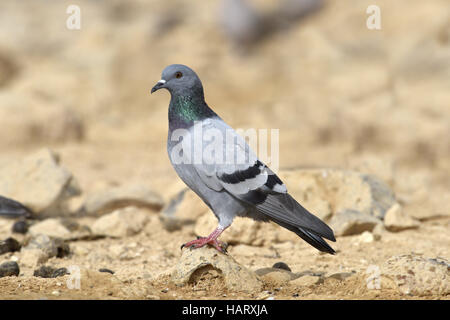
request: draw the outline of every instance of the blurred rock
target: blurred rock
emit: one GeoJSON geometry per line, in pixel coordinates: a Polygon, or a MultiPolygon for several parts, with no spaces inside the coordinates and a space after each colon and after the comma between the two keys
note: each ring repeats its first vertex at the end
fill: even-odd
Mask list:
{"type": "Polygon", "coordinates": [[[87,239],[95,236],[87,225],[81,225],[72,220],[64,219],[49,218],[35,223],[29,228],[29,234],[33,237],[41,234],[46,235],[52,238],[66,240],[70,240],[87,239]]]}
{"type": "Polygon", "coordinates": [[[29,223],[25,220],[21,220],[15,222],[12,227],[12,232],[15,233],[24,234],[28,232],[29,227],[29,223]]]}
{"type": "Polygon", "coordinates": [[[384,225],[387,230],[394,232],[402,231],[402,230],[418,228],[420,224],[419,222],[410,217],[404,212],[399,204],[394,204],[387,212],[384,218],[384,225]]]}
{"type": "Polygon", "coordinates": [[[333,169],[311,170],[304,170],[298,169],[294,170],[281,171],[279,175],[287,187],[290,194],[301,204],[315,215],[326,221],[335,213],[347,210],[356,211],[381,219],[383,218],[387,210],[396,202],[394,194],[387,185],[377,178],[351,171],[342,171],[333,169]]]}
{"type": "Polygon", "coordinates": [[[20,264],[24,266],[33,268],[39,265],[47,262],[50,257],[49,256],[44,250],[38,249],[22,249],[21,251],[20,264]]]}
{"type": "Polygon", "coordinates": [[[209,210],[208,206],[192,191],[189,189],[184,189],[176,194],[163,209],[160,214],[160,218],[166,230],[171,231],[179,230],[185,225],[195,223],[200,216],[209,210]]]}
{"type": "Polygon", "coordinates": [[[228,39],[232,42],[236,49],[247,49],[263,37],[265,32],[267,31],[267,27],[264,17],[257,11],[245,0],[223,0],[221,6],[219,19],[224,32],[228,39]]]}
{"type": "Polygon", "coordinates": [[[41,267],[35,270],[34,271],[33,276],[37,277],[46,278],[54,278],[70,274],[66,268],[61,268],[57,269],[49,266],[41,266],[41,267]]]}
{"type": "Polygon", "coordinates": [[[114,274],[115,272],[109,269],[105,268],[101,268],[97,271],[107,273],[114,274]]]}
{"type": "Polygon", "coordinates": [[[443,258],[425,258],[419,255],[412,254],[407,255],[393,256],[381,267],[381,288],[390,288],[397,289],[400,293],[416,296],[439,295],[444,296],[450,294],[450,265],[448,261],[443,258]]]}
{"type": "Polygon", "coordinates": [[[0,241],[0,255],[1,255],[5,253],[19,251],[21,247],[21,246],[17,240],[11,237],[4,240],[0,241]]]}
{"type": "Polygon", "coordinates": [[[192,250],[187,249],[183,250],[180,260],[175,267],[171,275],[171,281],[178,286],[183,286],[189,283],[193,283],[198,286],[200,282],[211,281],[208,286],[214,281],[223,282],[228,290],[236,292],[254,292],[262,289],[262,283],[258,279],[255,273],[249,270],[235,261],[231,256],[219,253],[216,249],[205,246],[201,248],[192,250]]]}
{"type": "MultiPolygon", "coordinates": [[[[113,295],[115,296],[123,294],[122,289],[123,284],[117,277],[111,274],[94,270],[85,269],[81,269],[80,274],[80,280],[81,290],[86,290],[89,288],[95,287],[97,291],[102,293],[105,296],[113,295]]],[[[77,283],[72,283],[75,285],[77,283]]]]}
{"type": "Polygon", "coordinates": [[[321,278],[317,276],[309,275],[304,275],[302,276],[297,278],[289,282],[289,286],[290,285],[297,287],[309,287],[320,283],[321,282],[321,278]]]}
{"type": "Polygon", "coordinates": [[[163,201],[159,194],[156,193],[145,185],[139,184],[132,184],[130,185],[125,185],[105,190],[89,195],[85,201],[84,208],[87,214],[94,215],[99,215],[113,211],[122,208],[130,206],[140,207],[144,207],[158,212],[164,205],[163,201]]]}
{"type": "Polygon", "coordinates": [[[280,17],[277,19],[283,19],[292,21],[303,17],[315,11],[320,8],[323,4],[323,0],[284,0],[280,2],[278,11],[276,16],[280,17]]]}
{"type": "Polygon", "coordinates": [[[394,167],[393,162],[389,160],[378,156],[359,156],[352,155],[348,160],[347,158],[348,167],[350,167],[354,170],[364,174],[373,176],[391,185],[393,184],[394,180],[394,167]]]}
{"type": "Polygon", "coordinates": [[[284,285],[288,282],[295,278],[294,274],[288,271],[280,269],[274,268],[264,268],[262,269],[256,270],[255,272],[260,278],[262,280],[266,283],[275,286],[280,286],[284,285]],[[266,270],[269,269],[271,270],[266,270]]]}
{"type": "Polygon", "coordinates": [[[325,281],[328,279],[334,279],[339,281],[343,281],[355,275],[355,273],[353,272],[338,272],[340,273],[335,273],[328,276],[323,280],[325,281]]]}
{"type": "Polygon", "coordinates": [[[38,234],[42,234],[46,235],[50,237],[55,237],[59,238],[66,239],[70,238],[70,231],[66,227],[62,225],[58,219],[53,218],[47,219],[37,223],[33,225],[29,228],[29,234],[32,236],[37,236],[38,234]]]}
{"type": "Polygon", "coordinates": [[[375,226],[371,233],[372,233],[374,238],[376,241],[380,240],[387,231],[386,230],[383,224],[380,223],[375,226]]]}
{"type": "Polygon", "coordinates": [[[66,206],[66,200],[81,193],[76,181],[70,172],[59,164],[59,156],[46,148],[25,158],[20,161],[8,163],[0,168],[0,194],[13,198],[21,202],[32,210],[37,216],[58,216],[65,215],[69,213],[66,206]]]}
{"type": "Polygon", "coordinates": [[[374,217],[368,214],[359,212],[354,210],[344,210],[346,211],[337,212],[333,217],[330,222],[330,226],[333,230],[336,236],[343,236],[354,235],[362,233],[366,231],[372,231],[377,224],[381,224],[381,221],[374,217]]]}
{"type": "Polygon", "coordinates": [[[18,264],[16,263],[18,262],[11,261],[7,261],[9,262],[5,262],[0,265],[0,279],[1,277],[14,276],[18,276],[20,272],[20,269],[18,264]]]}
{"type": "Polygon", "coordinates": [[[286,263],[282,262],[279,262],[275,263],[272,267],[272,268],[276,268],[284,270],[292,272],[290,271],[292,271],[286,263]]]}
{"type": "Polygon", "coordinates": [[[356,243],[372,243],[374,240],[375,242],[375,237],[373,233],[368,231],[365,231],[359,235],[355,240],[356,240],[356,243]]]}
{"type": "Polygon", "coordinates": [[[25,247],[22,248],[22,251],[24,251],[32,249],[37,249],[41,250],[49,257],[53,257],[57,255],[58,253],[58,248],[56,243],[55,240],[48,236],[43,234],[38,234],[28,240],[28,242],[25,247]]]}
{"type": "Polygon", "coordinates": [[[147,212],[141,209],[134,207],[125,207],[127,208],[119,209],[101,217],[96,220],[92,226],[92,232],[97,235],[100,235],[119,238],[133,235],[139,233],[148,221],[149,217],[147,212]]]}
{"type": "Polygon", "coordinates": [[[0,145],[5,146],[10,146],[39,144],[43,145],[51,143],[58,143],[70,141],[81,141],[84,137],[84,126],[82,120],[75,111],[68,107],[62,106],[50,100],[43,99],[38,95],[32,96],[27,92],[0,92],[0,99],[2,103],[0,110],[0,124],[5,132],[13,132],[14,134],[4,135],[0,141],[0,145]]]}
{"type": "Polygon", "coordinates": [[[17,75],[19,71],[19,67],[15,61],[13,54],[8,52],[4,52],[2,51],[4,50],[0,51],[0,87],[2,87],[8,85],[17,75]]]}
{"type": "Polygon", "coordinates": [[[291,26],[294,21],[307,15],[320,8],[322,4],[321,0],[283,0],[278,7],[267,10],[261,10],[260,6],[252,6],[252,1],[242,0],[223,0],[221,4],[219,20],[223,30],[228,39],[231,41],[235,48],[241,51],[249,49],[259,41],[267,37],[271,34],[275,32],[281,31],[291,26]]]}

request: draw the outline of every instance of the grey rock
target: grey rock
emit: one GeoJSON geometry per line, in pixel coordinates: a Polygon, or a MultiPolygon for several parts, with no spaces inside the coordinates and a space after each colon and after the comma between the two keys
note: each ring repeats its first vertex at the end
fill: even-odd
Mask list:
{"type": "Polygon", "coordinates": [[[281,286],[294,279],[297,277],[295,274],[289,271],[277,268],[262,268],[255,271],[255,273],[259,276],[261,280],[268,284],[277,286],[281,286]]]}
{"type": "Polygon", "coordinates": [[[340,212],[360,212],[363,214],[372,216],[382,221],[388,209],[397,203],[393,191],[381,180],[373,176],[363,174],[353,171],[346,171],[334,169],[294,169],[280,172],[280,176],[288,187],[291,194],[305,206],[320,218],[326,220],[340,212]]]}
{"type": "Polygon", "coordinates": [[[25,234],[28,232],[29,226],[29,222],[28,222],[25,220],[21,220],[15,222],[12,227],[12,232],[14,233],[25,234]]]}
{"type": "Polygon", "coordinates": [[[69,106],[64,106],[58,103],[44,99],[38,94],[34,94],[24,90],[9,90],[0,92],[0,99],[2,102],[2,108],[0,108],[0,125],[5,132],[13,132],[14,134],[3,135],[0,141],[0,146],[11,145],[21,146],[36,145],[46,145],[50,143],[58,143],[70,141],[80,141],[84,139],[85,129],[84,124],[76,109],[69,106]]]}
{"type": "Polygon", "coordinates": [[[197,284],[204,281],[209,277],[213,277],[223,282],[227,289],[231,291],[248,292],[254,292],[262,289],[262,284],[255,273],[249,270],[235,261],[231,256],[223,254],[212,248],[206,246],[193,250],[187,249],[183,250],[181,258],[175,267],[171,275],[171,281],[178,286],[183,286],[189,284],[197,284]]]}
{"type": "Polygon", "coordinates": [[[80,190],[76,181],[70,172],[59,164],[59,156],[48,149],[44,149],[19,161],[8,163],[4,166],[0,167],[0,194],[16,199],[32,210],[37,216],[57,216],[69,214],[67,206],[67,200],[72,197],[80,194],[80,190]]]}
{"type": "Polygon", "coordinates": [[[412,218],[407,215],[399,204],[394,204],[387,212],[384,218],[384,225],[386,229],[392,232],[396,232],[409,229],[415,229],[419,227],[420,223],[416,220],[412,218]]]}
{"type": "Polygon", "coordinates": [[[238,49],[246,49],[255,43],[263,37],[267,27],[265,20],[262,14],[257,11],[245,0],[223,0],[221,6],[219,20],[224,32],[227,37],[234,45],[238,49]]]}
{"type": "Polygon", "coordinates": [[[282,269],[284,270],[292,272],[290,271],[292,271],[286,263],[282,262],[278,262],[276,263],[271,267],[274,268],[282,269]]]}
{"type": "Polygon", "coordinates": [[[63,238],[65,239],[70,237],[70,232],[59,220],[54,218],[50,218],[36,223],[29,228],[29,234],[33,237],[42,234],[55,238],[63,238]]]}
{"type": "Polygon", "coordinates": [[[16,263],[18,262],[11,261],[7,261],[9,262],[5,262],[0,265],[0,279],[1,277],[14,276],[18,276],[20,272],[20,269],[18,264],[16,263]]]}
{"type": "Polygon", "coordinates": [[[54,278],[70,274],[66,268],[58,268],[58,269],[48,266],[41,266],[41,267],[35,270],[34,271],[33,275],[36,277],[47,278],[54,278]]]}
{"type": "Polygon", "coordinates": [[[97,271],[101,272],[105,272],[107,273],[114,274],[115,272],[109,269],[105,268],[101,268],[97,271]]]}
{"type": "Polygon", "coordinates": [[[10,237],[6,239],[1,241],[0,242],[0,255],[4,254],[5,253],[19,251],[21,247],[20,243],[15,239],[10,237]]]}
{"type": "Polygon", "coordinates": [[[70,254],[70,247],[63,239],[59,238],[53,238],[48,236],[44,234],[39,234],[29,239],[27,245],[22,249],[27,250],[35,249],[40,250],[49,258],[54,257],[62,258],[70,254]]]}
{"type": "Polygon", "coordinates": [[[92,226],[92,232],[96,235],[108,236],[118,238],[131,236],[140,232],[149,220],[148,212],[144,210],[134,207],[126,207],[128,208],[119,209],[113,212],[103,216],[97,219],[92,226]]]}
{"type": "Polygon", "coordinates": [[[113,188],[97,192],[90,195],[87,198],[84,205],[84,209],[88,215],[99,215],[110,212],[122,208],[130,206],[140,207],[144,207],[154,211],[158,211],[163,207],[164,203],[161,196],[145,185],[139,184],[132,184],[113,188]]]}
{"type": "Polygon", "coordinates": [[[335,214],[331,219],[330,224],[332,228],[337,236],[343,236],[354,235],[362,233],[365,231],[372,231],[375,227],[377,225],[381,223],[381,221],[371,215],[354,210],[345,210],[335,214]]]}
{"type": "Polygon", "coordinates": [[[404,294],[419,296],[437,295],[444,296],[450,294],[450,265],[449,261],[443,258],[428,258],[415,254],[409,254],[407,255],[393,256],[384,263],[381,267],[381,288],[390,288],[395,289],[404,294]]]}

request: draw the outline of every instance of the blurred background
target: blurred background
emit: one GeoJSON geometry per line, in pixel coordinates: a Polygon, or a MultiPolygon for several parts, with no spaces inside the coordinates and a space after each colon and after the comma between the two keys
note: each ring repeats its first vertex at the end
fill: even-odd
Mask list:
{"type": "MultiPolygon", "coordinates": [[[[47,259],[54,268],[76,264],[88,270],[110,267],[122,281],[136,281],[123,289],[132,290],[141,282],[142,293],[117,294],[108,283],[104,291],[69,292],[66,297],[148,297],[149,282],[157,287],[156,297],[173,299],[172,291],[166,292],[166,278],[158,285],[157,272],[164,273],[179,262],[180,244],[211,231],[216,221],[196,196],[181,191],[183,184],[170,165],[166,151],[169,93],[165,91],[149,94],[166,66],[177,62],[192,67],[202,79],[207,103],[233,128],[279,129],[280,173],[293,195],[322,218],[346,217],[358,226],[360,211],[390,211],[395,220],[391,225],[369,218],[369,226],[340,233],[334,246],[340,254],[325,257],[291,234],[283,236],[279,228],[263,227],[249,220],[235,222],[224,241],[234,241],[229,253],[249,268],[269,267],[282,258],[295,272],[306,270],[357,273],[363,278],[339,289],[334,284],[317,286],[300,294],[311,298],[361,297],[355,287],[370,298],[379,297],[375,290],[366,291],[366,270],[371,264],[380,265],[392,257],[401,267],[395,279],[420,273],[402,268],[412,263],[394,255],[416,252],[434,257],[448,257],[450,202],[450,4],[448,0],[218,0],[212,1],[76,0],[4,0],[0,1],[0,195],[16,199],[34,210],[38,218],[61,217],[34,222],[27,235],[27,225],[0,218],[0,239],[18,238],[26,250],[11,249],[1,260],[17,261],[27,277],[22,290],[15,280],[2,280],[5,297],[22,297],[28,290],[40,298],[44,289],[31,274],[47,259]],[[30,249],[42,234],[71,241],[69,257],[42,256],[30,249]],[[365,12],[370,5],[378,5],[381,15],[381,29],[369,30],[367,21],[374,12],[365,12]],[[76,11],[67,12],[70,5],[79,6],[80,29],[68,29],[76,11]],[[387,188],[367,178],[366,173],[386,182],[387,188]],[[122,208],[128,205],[143,205],[144,209],[122,208]],[[36,239],[27,245],[28,234],[36,239]],[[320,168],[312,172],[301,169],[320,168]]],[[[48,281],[46,291],[52,297],[62,289],[48,281]]],[[[441,283],[443,278],[434,272],[428,280],[413,283],[441,283]]],[[[186,290],[180,297],[203,297],[205,293],[186,290]]],[[[296,285],[284,293],[282,297],[299,297],[296,285]]],[[[332,225],[335,230],[347,222],[336,219],[332,225]]],[[[212,290],[209,295],[215,297],[223,292],[212,290]]],[[[387,293],[382,298],[403,297],[387,293]]]]}
{"type": "Polygon", "coordinates": [[[124,179],[146,181],[155,186],[165,185],[176,177],[169,164],[165,150],[169,93],[161,92],[150,97],[149,90],[159,78],[164,67],[173,63],[187,64],[197,71],[204,84],[207,102],[234,128],[280,128],[280,167],[336,167],[352,169],[377,167],[378,172],[401,193],[420,195],[419,202],[449,195],[450,183],[450,8],[447,0],[411,1],[230,0],[214,1],[83,1],[3,0],[0,5],[0,126],[2,130],[0,164],[43,147],[49,147],[61,154],[64,161],[78,179],[83,190],[101,188],[109,184],[120,184],[124,179]],[[377,4],[381,10],[381,30],[369,30],[366,25],[368,5],[377,4]],[[81,9],[81,29],[69,30],[65,23],[71,15],[65,11],[73,3],[81,9]]]}

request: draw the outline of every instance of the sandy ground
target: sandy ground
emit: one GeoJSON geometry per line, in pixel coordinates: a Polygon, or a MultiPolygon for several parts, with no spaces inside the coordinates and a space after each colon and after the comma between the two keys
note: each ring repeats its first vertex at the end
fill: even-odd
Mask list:
{"type": "MultiPolygon", "coordinates": [[[[360,243],[357,236],[339,237],[334,245],[338,253],[334,256],[321,254],[300,240],[257,247],[231,244],[228,252],[240,263],[253,271],[283,261],[295,272],[310,271],[329,274],[354,271],[355,275],[344,281],[329,279],[323,283],[307,287],[283,286],[265,283],[264,291],[250,294],[228,292],[221,282],[211,281],[179,288],[169,284],[168,275],[181,256],[180,245],[194,238],[193,225],[171,233],[164,229],[157,214],[149,211],[150,221],[138,235],[120,239],[79,240],[71,242],[72,256],[50,259],[46,264],[56,267],[78,266],[82,270],[111,269],[115,275],[95,273],[82,278],[81,289],[68,289],[69,276],[47,279],[33,277],[33,268],[21,268],[20,276],[0,278],[0,299],[264,299],[271,296],[277,299],[449,299],[449,295],[409,296],[392,289],[367,289],[367,267],[381,265],[392,256],[413,253],[432,258],[450,258],[450,8],[445,0],[422,1],[413,5],[406,1],[379,1],[383,16],[382,31],[370,31],[365,27],[366,9],[371,1],[328,1],[321,11],[260,43],[252,53],[242,55],[234,51],[215,22],[218,6],[212,2],[187,4],[182,1],[167,3],[131,1],[127,11],[115,0],[112,5],[80,1],[85,24],[77,33],[67,31],[54,17],[60,14],[64,22],[66,3],[40,4],[29,2],[4,1],[0,6],[0,58],[20,66],[0,88],[0,108],[12,101],[28,106],[23,97],[31,98],[35,109],[45,118],[50,106],[64,106],[76,114],[83,126],[83,136],[57,138],[36,134],[53,128],[52,123],[43,121],[29,129],[28,111],[12,119],[0,119],[4,132],[0,164],[17,160],[43,147],[50,147],[61,155],[61,161],[76,177],[84,193],[75,202],[81,203],[86,195],[95,191],[132,182],[145,183],[168,201],[169,191],[180,183],[169,163],[165,148],[168,94],[159,92],[150,97],[149,91],[166,65],[176,62],[192,65],[202,77],[208,103],[233,127],[280,128],[280,168],[334,168],[351,169],[377,175],[391,186],[406,213],[421,220],[419,228],[395,233],[384,232],[379,241],[360,243]],[[166,30],[162,21],[175,6],[185,17],[166,30]],[[378,166],[364,165],[374,159],[378,166]],[[7,11],[10,19],[3,18],[7,11]]],[[[96,218],[72,216],[78,222],[91,225],[96,218]]],[[[0,262],[11,259],[15,252],[0,256],[0,262]]],[[[270,7],[275,1],[253,1],[270,7]]]]}

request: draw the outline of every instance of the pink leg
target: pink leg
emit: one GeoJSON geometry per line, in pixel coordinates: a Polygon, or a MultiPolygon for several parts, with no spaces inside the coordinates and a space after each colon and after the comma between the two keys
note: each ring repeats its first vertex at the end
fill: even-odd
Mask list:
{"type": "Polygon", "coordinates": [[[223,242],[216,239],[220,236],[220,234],[226,229],[224,228],[217,227],[208,237],[199,237],[198,239],[194,240],[193,240],[182,245],[181,248],[185,247],[194,248],[198,248],[202,247],[207,244],[210,244],[220,252],[225,253],[227,245],[223,242]]]}

